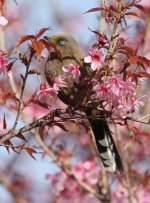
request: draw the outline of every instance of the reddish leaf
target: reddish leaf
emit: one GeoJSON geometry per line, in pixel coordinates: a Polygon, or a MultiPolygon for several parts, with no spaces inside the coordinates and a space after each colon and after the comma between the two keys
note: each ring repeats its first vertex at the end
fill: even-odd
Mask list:
{"type": "Polygon", "coordinates": [[[137,4],[134,4],[135,7],[144,12],[145,12],[145,8],[141,5],[137,4]]]}
{"type": "Polygon", "coordinates": [[[37,153],[34,149],[27,147],[24,148],[24,149],[32,158],[36,160],[36,159],[33,155],[33,153],[37,153]]]}
{"type": "Polygon", "coordinates": [[[26,142],[27,142],[27,141],[23,134],[21,132],[17,137],[21,139],[26,142]]]}
{"type": "Polygon", "coordinates": [[[48,50],[49,50],[49,41],[46,41],[45,39],[41,39],[38,41],[42,42],[43,46],[48,50]]]}
{"type": "Polygon", "coordinates": [[[134,16],[141,18],[137,13],[133,12],[127,12],[129,13],[125,13],[125,15],[129,15],[134,16]]]}
{"type": "Polygon", "coordinates": [[[42,42],[43,45],[49,52],[54,51],[55,51],[58,55],[61,59],[61,54],[59,50],[57,49],[56,45],[55,45],[49,41],[46,41],[45,39],[41,39],[38,41],[42,42]]]}
{"type": "Polygon", "coordinates": [[[145,72],[139,72],[138,71],[137,76],[150,78],[150,74],[145,72]]]}
{"type": "Polygon", "coordinates": [[[15,148],[20,149],[21,149],[21,150],[25,148],[25,144],[21,144],[21,145],[15,147],[15,148]]]}
{"type": "Polygon", "coordinates": [[[35,39],[37,38],[33,35],[24,35],[26,36],[22,36],[17,43],[16,48],[17,48],[23,43],[26,41],[35,39]]]}
{"type": "Polygon", "coordinates": [[[133,64],[137,64],[138,60],[138,56],[137,55],[133,55],[132,57],[131,55],[131,59],[133,64]]]}
{"type": "Polygon", "coordinates": [[[124,54],[124,55],[128,55],[128,52],[122,50],[118,50],[117,53],[124,54]]]}
{"type": "Polygon", "coordinates": [[[83,14],[85,14],[91,12],[103,11],[107,11],[107,9],[99,7],[95,8],[90,9],[83,14]]]}
{"type": "Polygon", "coordinates": [[[136,55],[134,54],[138,51],[136,49],[126,46],[121,46],[120,49],[125,51],[129,54],[132,55],[136,55]]]}
{"type": "Polygon", "coordinates": [[[61,57],[61,54],[59,50],[60,49],[57,49],[56,45],[55,45],[49,41],[46,41],[45,39],[41,39],[38,41],[42,42],[43,46],[49,51],[47,52],[53,52],[53,51],[57,53],[58,57],[62,58],[61,57]]]}
{"type": "Polygon", "coordinates": [[[119,38],[117,41],[117,46],[119,47],[123,45],[124,45],[125,41],[123,38],[119,38]]]}
{"type": "Polygon", "coordinates": [[[50,27],[46,28],[44,28],[40,29],[38,33],[35,35],[36,39],[38,39],[42,34],[48,30],[50,30],[50,27]]]}
{"type": "Polygon", "coordinates": [[[34,41],[36,40],[32,41],[32,45],[38,56],[39,57],[40,57],[43,49],[43,43],[39,41],[34,41]]]}
{"type": "Polygon", "coordinates": [[[145,57],[141,56],[138,56],[138,60],[142,62],[148,66],[150,66],[150,60],[145,57]]]}
{"type": "Polygon", "coordinates": [[[10,147],[9,146],[13,147],[13,145],[10,140],[8,140],[4,142],[5,145],[9,145],[5,147],[7,148],[6,149],[8,153],[10,153],[9,150],[10,147]]]}
{"type": "Polygon", "coordinates": [[[66,132],[68,132],[68,131],[63,124],[59,123],[56,123],[55,125],[60,128],[66,132]]]}
{"type": "Polygon", "coordinates": [[[111,10],[115,12],[119,13],[117,9],[115,7],[111,5],[109,8],[111,10]]]}
{"type": "Polygon", "coordinates": [[[6,129],[7,127],[6,118],[5,120],[5,115],[4,113],[3,122],[3,129],[6,129]]]}

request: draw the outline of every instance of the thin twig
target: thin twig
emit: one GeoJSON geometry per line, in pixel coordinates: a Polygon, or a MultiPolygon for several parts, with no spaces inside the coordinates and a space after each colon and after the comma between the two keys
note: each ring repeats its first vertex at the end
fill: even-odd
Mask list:
{"type": "Polygon", "coordinates": [[[19,100],[19,103],[17,115],[15,120],[14,125],[11,131],[12,131],[12,135],[15,130],[19,119],[22,107],[22,99],[26,83],[28,75],[28,72],[32,59],[34,53],[31,51],[29,59],[28,64],[26,67],[26,70],[24,78],[22,87],[19,100]]]}

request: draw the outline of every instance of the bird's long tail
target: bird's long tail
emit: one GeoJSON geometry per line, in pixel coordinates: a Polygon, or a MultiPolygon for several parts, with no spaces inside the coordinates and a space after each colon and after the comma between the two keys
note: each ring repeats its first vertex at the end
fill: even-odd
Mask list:
{"type": "Polygon", "coordinates": [[[107,171],[114,172],[119,171],[122,175],[124,172],[121,159],[115,143],[114,141],[108,125],[107,122],[108,121],[104,121],[97,119],[95,120],[89,119],[90,124],[93,132],[92,134],[92,138],[96,146],[98,154],[104,167],[107,171]]]}

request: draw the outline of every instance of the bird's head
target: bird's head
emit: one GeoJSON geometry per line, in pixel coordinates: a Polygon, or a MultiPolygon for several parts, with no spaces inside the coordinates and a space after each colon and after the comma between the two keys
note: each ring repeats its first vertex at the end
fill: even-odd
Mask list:
{"type": "Polygon", "coordinates": [[[75,57],[80,60],[82,57],[83,59],[83,53],[79,45],[75,39],[73,38],[71,34],[64,32],[59,32],[55,34],[54,35],[49,37],[47,36],[44,37],[47,41],[55,46],[59,51],[62,57],[74,56],[75,57]]]}

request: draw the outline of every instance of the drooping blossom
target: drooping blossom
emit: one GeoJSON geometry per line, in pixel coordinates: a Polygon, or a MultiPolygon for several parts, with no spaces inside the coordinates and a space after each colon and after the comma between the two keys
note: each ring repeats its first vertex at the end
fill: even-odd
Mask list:
{"type": "Polygon", "coordinates": [[[84,62],[87,63],[91,63],[91,69],[94,71],[101,68],[101,66],[105,65],[104,64],[103,60],[104,52],[102,50],[92,49],[91,49],[89,53],[89,56],[84,57],[84,62]]]}
{"type": "Polygon", "coordinates": [[[124,81],[122,75],[118,74],[108,78],[105,82],[101,84],[102,83],[96,82],[98,83],[95,82],[93,89],[95,93],[93,94],[91,98],[93,99],[97,98],[95,99],[103,100],[107,102],[107,104],[111,104],[113,107],[113,114],[114,116],[118,116],[122,118],[125,118],[129,112],[132,112],[136,110],[140,107],[144,105],[146,99],[144,95],[143,97],[137,99],[136,96],[136,89],[137,87],[135,82],[128,81],[124,81]]]}
{"type": "Polygon", "coordinates": [[[96,84],[93,88],[93,89],[95,92],[96,93],[92,95],[93,100],[95,98],[99,98],[101,100],[105,100],[109,98],[109,90],[106,84],[107,83],[103,83],[101,86],[100,83],[96,84]]]}
{"type": "Polygon", "coordinates": [[[1,49],[0,51],[0,74],[4,74],[5,75],[8,71],[8,60],[5,56],[4,58],[4,53],[1,49]]]}
{"type": "Polygon", "coordinates": [[[57,93],[60,89],[61,88],[68,86],[67,85],[66,80],[65,82],[66,78],[66,76],[67,75],[63,74],[61,75],[60,75],[56,77],[55,76],[52,80],[53,84],[53,88],[57,93]]]}
{"type": "Polygon", "coordinates": [[[107,83],[107,88],[108,86],[110,93],[111,91],[112,96],[115,95],[118,97],[118,96],[120,97],[126,95],[134,95],[135,91],[136,85],[134,82],[126,81],[124,81],[121,74],[117,74],[119,75],[115,75],[110,78],[107,83]]]}
{"type": "Polygon", "coordinates": [[[57,93],[52,87],[47,87],[46,85],[42,84],[40,86],[40,91],[36,93],[35,98],[37,100],[42,101],[40,102],[45,102],[46,100],[46,98],[49,94],[49,96],[54,97],[58,94],[57,93]]]}
{"type": "Polygon", "coordinates": [[[79,68],[81,67],[79,65],[75,65],[69,64],[70,65],[66,65],[62,67],[63,71],[67,74],[72,76],[76,83],[79,83],[80,72],[79,68]]]}
{"type": "Polygon", "coordinates": [[[8,20],[3,16],[0,16],[0,25],[4,26],[8,24],[8,20]]]}

